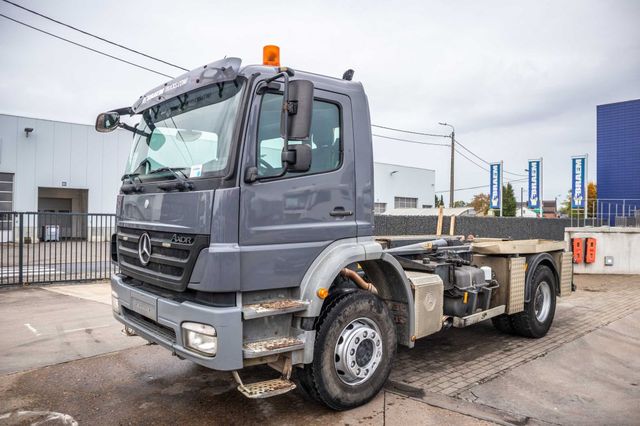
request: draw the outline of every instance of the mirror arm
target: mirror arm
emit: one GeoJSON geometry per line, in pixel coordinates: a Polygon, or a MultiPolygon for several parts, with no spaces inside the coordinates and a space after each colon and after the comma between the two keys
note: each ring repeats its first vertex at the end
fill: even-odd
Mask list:
{"type": "Polygon", "coordinates": [[[149,137],[152,135],[150,134],[138,129],[137,127],[131,126],[125,123],[119,123],[118,126],[126,130],[130,131],[134,133],[148,138],[149,137]]]}
{"type": "Polygon", "coordinates": [[[130,107],[124,107],[122,108],[115,109],[108,111],[110,112],[114,112],[119,114],[120,115],[127,115],[131,116],[136,114],[135,113],[134,110],[130,107]]]}

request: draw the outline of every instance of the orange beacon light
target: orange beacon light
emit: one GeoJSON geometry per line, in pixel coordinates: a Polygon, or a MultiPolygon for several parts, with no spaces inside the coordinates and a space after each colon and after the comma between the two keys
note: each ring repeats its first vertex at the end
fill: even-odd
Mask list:
{"type": "Polygon", "coordinates": [[[279,47],[275,45],[267,45],[263,47],[263,65],[273,66],[280,67],[280,54],[279,56],[280,51],[279,47]]]}

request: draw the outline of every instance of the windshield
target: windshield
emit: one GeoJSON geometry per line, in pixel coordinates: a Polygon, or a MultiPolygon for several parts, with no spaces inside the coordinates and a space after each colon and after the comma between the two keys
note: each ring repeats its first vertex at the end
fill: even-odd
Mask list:
{"type": "Polygon", "coordinates": [[[175,176],[175,172],[190,178],[197,178],[206,173],[222,172],[227,166],[232,145],[232,135],[244,80],[238,80],[220,83],[184,94],[152,107],[142,113],[142,120],[138,126],[125,172],[126,175],[135,175],[141,178],[150,175],[159,176],[163,175],[175,176]]]}

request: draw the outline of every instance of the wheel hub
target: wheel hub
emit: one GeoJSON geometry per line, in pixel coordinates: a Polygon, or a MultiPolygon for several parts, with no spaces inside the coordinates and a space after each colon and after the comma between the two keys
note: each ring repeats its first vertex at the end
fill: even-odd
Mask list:
{"type": "Polygon", "coordinates": [[[367,318],[358,318],[347,325],[342,331],[336,344],[334,354],[335,368],[338,376],[343,383],[350,385],[358,385],[368,380],[378,368],[383,354],[383,347],[379,329],[375,322],[367,318]]]}
{"type": "Polygon", "coordinates": [[[536,318],[540,323],[544,322],[547,318],[549,314],[551,306],[551,288],[547,282],[543,281],[538,286],[534,298],[534,310],[536,318]]]}

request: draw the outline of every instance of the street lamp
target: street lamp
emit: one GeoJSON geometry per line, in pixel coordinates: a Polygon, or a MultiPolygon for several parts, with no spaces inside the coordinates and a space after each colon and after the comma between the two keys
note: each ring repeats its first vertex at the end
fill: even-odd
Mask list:
{"type": "Polygon", "coordinates": [[[445,122],[440,122],[437,124],[444,126],[449,126],[452,130],[450,135],[451,141],[451,154],[450,177],[450,201],[449,203],[450,207],[454,207],[454,169],[455,147],[455,130],[454,126],[445,122]]]}

